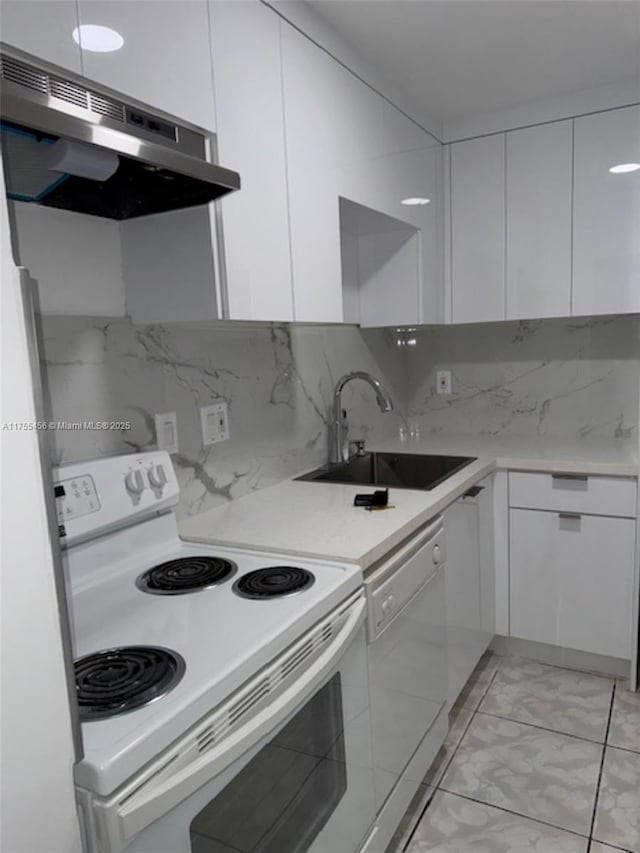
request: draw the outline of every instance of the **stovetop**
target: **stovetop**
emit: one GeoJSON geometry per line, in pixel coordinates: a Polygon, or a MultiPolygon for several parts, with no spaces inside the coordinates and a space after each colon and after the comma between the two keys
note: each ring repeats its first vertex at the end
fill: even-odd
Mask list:
{"type": "Polygon", "coordinates": [[[178,683],[149,704],[111,717],[99,717],[81,724],[85,757],[76,767],[76,784],[100,794],[110,793],[171,743],[361,585],[363,579],[357,565],[335,565],[274,554],[200,545],[179,540],[174,513],[168,512],[67,550],[65,561],[71,600],[74,655],[75,659],[123,646],[163,648],[184,660],[185,669],[178,683]],[[139,586],[139,578],[156,566],[186,559],[199,561],[213,557],[230,563],[236,570],[214,585],[186,594],[150,594],[139,586]],[[277,567],[275,587],[292,580],[294,594],[253,599],[237,594],[233,586],[247,578],[247,586],[261,592],[271,588],[263,573],[267,567],[277,567]]]}

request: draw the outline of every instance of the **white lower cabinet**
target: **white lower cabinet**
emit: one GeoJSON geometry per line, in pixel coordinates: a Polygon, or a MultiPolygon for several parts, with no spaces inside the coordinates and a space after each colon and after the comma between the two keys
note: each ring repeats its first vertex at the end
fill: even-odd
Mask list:
{"type": "Polygon", "coordinates": [[[635,519],[513,508],[510,512],[510,635],[518,638],[611,657],[629,659],[632,652],[632,640],[635,519]]]}
{"type": "Polygon", "coordinates": [[[495,587],[493,557],[493,531],[491,481],[487,480],[450,506],[444,513],[445,531],[447,547],[447,569],[445,581],[446,599],[446,622],[448,698],[450,706],[454,703],[495,633],[495,587]]]}

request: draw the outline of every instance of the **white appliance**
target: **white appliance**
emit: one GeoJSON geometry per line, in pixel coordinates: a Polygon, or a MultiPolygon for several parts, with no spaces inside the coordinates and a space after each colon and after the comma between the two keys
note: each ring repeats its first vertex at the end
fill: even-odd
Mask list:
{"type": "Polygon", "coordinates": [[[447,651],[445,621],[445,543],[442,517],[437,517],[378,566],[365,579],[368,608],[368,655],[373,739],[374,777],[377,810],[376,831],[370,838],[366,853],[384,853],[421,782],[445,740],[448,731],[447,698],[447,651]]]}
{"type": "Polygon", "coordinates": [[[117,94],[64,70],[32,58],[4,45],[0,56],[1,112],[0,141],[2,146],[8,197],[35,204],[118,220],[122,220],[206,204],[240,188],[239,174],[207,161],[209,142],[206,136],[192,128],[126,101],[117,94]]]}
{"type": "Polygon", "coordinates": [[[197,545],[179,540],[173,510],[179,491],[168,453],[153,451],[61,466],[54,472],[61,539],[65,547],[65,570],[70,604],[84,755],[74,772],[89,853],[217,853],[240,850],[261,853],[356,853],[376,818],[364,625],[365,605],[360,568],[265,553],[197,545]],[[290,594],[272,596],[283,588],[290,594]]]}
{"type": "Polygon", "coordinates": [[[2,570],[0,602],[2,631],[0,671],[1,685],[2,793],[0,847],[7,851],[60,851],[81,853],[73,785],[68,771],[75,758],[74,727],[69,711],[69,693],[65,669],[68,633],[58,611],[58,562],[57,533],[51,495],[51,471],[45,435],[32,426],[45,418],[40,385],[40,362],[33,305],[35,286],[25,269],[14,267],[2,168],[0,161],[0,317],[1,367],[0,396],[4,427],[1,434],[2,532],[0,547],[2,570]],[[35,803],[42,807],[34,820],[35,803]],[[28,678],[26,673],[38,673],[37,678],[28,678]]]}

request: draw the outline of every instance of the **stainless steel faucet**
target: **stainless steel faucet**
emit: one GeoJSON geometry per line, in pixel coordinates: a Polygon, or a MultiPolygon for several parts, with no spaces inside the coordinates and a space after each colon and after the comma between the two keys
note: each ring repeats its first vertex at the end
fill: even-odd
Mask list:
{"type": "Polygon", "coordinates": [[[347,461],[349,457],[348,424],[345,412],[342,408],[341,397],[344,386],[353,379],[362,379],[372,386],[375,392],[377,404],[382,412],[389,412],[393,410],[393,403],[388,392],[379,380],[368,373],[361,371],[354,371],[343,375],[336,384],[334,392],[334,409],[333,432],[330,444],[330,462],[335,463],[347,461]]]}

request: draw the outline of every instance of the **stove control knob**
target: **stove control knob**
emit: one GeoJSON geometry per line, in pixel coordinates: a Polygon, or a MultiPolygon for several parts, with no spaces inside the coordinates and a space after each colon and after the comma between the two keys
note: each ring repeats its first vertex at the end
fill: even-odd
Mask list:
{"type": "Polygon", "coordinates": [[[162,464],[154,466],[152,465],[147,471],[149,482],[153,489],[157,490],[161,493],[164,487],[167,483],[167,478],[162,464]]]}
{"type": "Polygon", "coordinates": [[[144,481],[140,470],[135,470],[127,473],[125,480],[125,487],[128,493],[135,498],[139,498],[145,487],[144,481]]]}

